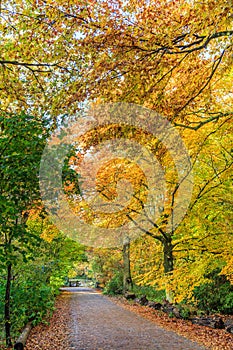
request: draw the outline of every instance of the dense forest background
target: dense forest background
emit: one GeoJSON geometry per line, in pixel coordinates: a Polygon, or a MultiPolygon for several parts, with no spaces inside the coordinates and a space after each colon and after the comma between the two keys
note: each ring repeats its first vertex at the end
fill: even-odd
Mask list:
{"type": "MultiPolygon", "coordinates": [[[[139,295],[145,294],[153,300],[168,299],[173,302],[190,305],[204,311],[230,313],[233,309],[232,173],[233,51],[232,2],[228,0],[186,1],[143,1],[139,0],[67,1],[40,0],[4,1],[0,2],[0,33],[1,37],[0,72],[0,274],[0,336],[9,346],[23,326],[30,320],[35,324],[45,319],[53,310],[55,297],[68,278],[75,277],[91,280],[103,287],[106,293],[122,293],[132,290],[139,295]],[[179,226],[166,230],[168,219],[174,212],[174,203],[180,184],[169,153],[160,141],[148,134],[135,133],[134,128],[125,130],[102,128],[98,133],[98,143],[110,137],[123,135],[148,148],[158,160],[165,172],[168,185],[166,201],[151,230],[141,230],[141,235],[133,240],[126,240],[122,246],[108,248],[88,246],[72,239],[54,225],[44,207],[39,188],[40,162],[46,141],[56,128],[79,115],[88,104],[95,107],[110,102],[120,102],[137,104],[162,115],[180,134],[189,154],[193,176],[193,190],[188,209],[179,226]]],[[[74,147],[64,166],[62,179],[67,199],[73,207],[78,195],[82,200],[81,183],[72,165],[82,160],[74,147]]],[[[100,193],[113,197],[118,179],[113,176],[115,169],[112,165],[107,174],[103,173],[99,183],[100,193]]],[[[134,211],[142,209],[146,193],[145,188],[138,182],[135,187],[139,194],[133,207],[134,211]]],[[[84,155],[96,142],[96,130],[82,137],[84,155]]],[[[93,221],[92,213],[86,210],[79,201],[75,213],[85,220],[93,221]]],[[[130,168],[132,177],[136,178],[141,174],[130,168]]]]}

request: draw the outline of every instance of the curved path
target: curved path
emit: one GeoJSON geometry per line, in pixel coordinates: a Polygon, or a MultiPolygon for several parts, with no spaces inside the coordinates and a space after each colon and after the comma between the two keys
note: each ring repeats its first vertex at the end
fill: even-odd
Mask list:
{"type": "Polygon", "coordinates": [[[132,312],[120,307],[107,298],[89,288],[79,287],[75,288],[67,288],[66,290],[73,293],[70,296],[70,349],[81,350],[116,350],[120,349],[125,350],[203,350],[205,348],[171,331],[168,331],[132,312]]]}

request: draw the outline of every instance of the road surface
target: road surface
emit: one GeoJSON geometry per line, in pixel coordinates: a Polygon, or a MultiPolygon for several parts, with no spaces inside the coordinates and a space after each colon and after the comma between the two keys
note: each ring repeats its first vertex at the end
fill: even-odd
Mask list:
{"type": "Polygon", "coordinates": [[[125,350],[204,350],[205,348],[173,332],[164,329],[136,314],[117,305],[107,298],[91,289],[83,287],[78,287],[74,288],[67,288],[66,290],[73,293],[70,296],[70,322],[69,326],[70,330],[69,339],[70,345],[70,349],[81,350],[116,350],[120,349],[125,350]]]}

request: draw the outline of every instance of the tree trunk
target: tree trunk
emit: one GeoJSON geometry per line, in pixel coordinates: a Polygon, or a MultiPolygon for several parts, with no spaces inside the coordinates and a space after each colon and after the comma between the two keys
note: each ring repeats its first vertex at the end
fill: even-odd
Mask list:
{"type": "Polygon", "coordinates": [[[164,257],[164,272],[167,273],[172,272],[173,270],[173,261],[174,263],[173,254],[173,246],[171,240],[172,239],[168,239],[164,241],[163,249],[164,257]]]}
{"type": "Polygon", "coordinates": [[[126,293],[132,290],[132,281],[130,267],[130,242],[129,237],[127,237],[124,239],[123,246],[123,292],[126,293]]]}
{"type": "MultiPolygon", "coordinates": [[[[163,248],[164,260],[163,264],[164,268],[164,273],[167,274],[171,274],[173,270],[174,266],[173,249],[173,247],[171,239],[169,238],[163,242],[163,248]]],[[[173,294],[170,288],[166,288],[166,299],[170,302],[172,302],[173,298],[173,294]]]]}
{"type": "Polygon", "coordinates": [[[11,347],[12,346],[11,337],[11,329],[10,310],[10,302],[11,284],[11,275],[12,265],[10,262],[7,267],[7,279],[5,293],[5,329],[6,343],[7,347],[11,347]]]}

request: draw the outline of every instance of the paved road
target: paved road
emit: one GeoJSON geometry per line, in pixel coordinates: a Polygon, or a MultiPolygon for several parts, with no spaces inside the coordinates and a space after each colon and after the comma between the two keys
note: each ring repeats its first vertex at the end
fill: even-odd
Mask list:
{"type": "Polygon", "coordinates": [[[162,328],[134,313],[120,307],[112,302],[107,298],[89,288],[81,287],[67,289],[73,293],[70,296],[70,327],[71,331],[70,336],[70,349],[81,350],[116,350],[120,349],[125,350],[201,350],[206,349],[197,344],[171,331],[168,331],[162,328]]]}

